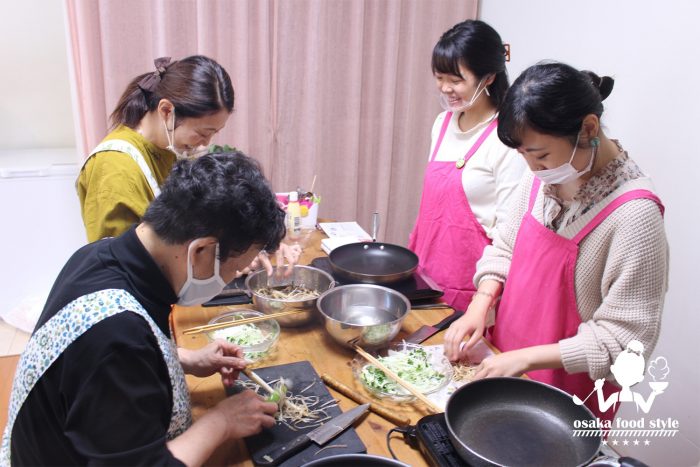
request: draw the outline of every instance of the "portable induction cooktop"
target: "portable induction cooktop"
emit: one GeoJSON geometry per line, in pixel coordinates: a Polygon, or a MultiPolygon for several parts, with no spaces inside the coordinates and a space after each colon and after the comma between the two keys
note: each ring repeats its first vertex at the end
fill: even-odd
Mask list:
{"type": "MultiPolygon", "coordinates": [[[[419,272],[415,272],[411,277],[401,281],[388,284],[378,284],[395,290],[403,294],[413,304],[428,302],[441,297],[443,293],[435,283],[427,276],[419,272]]],[[[358,281],[350,281],[338,278],[334,275],[328,257],[318,257],[311,261],[310,265],[331,274],[338,285],[344,285],[361,283],[358,281]]]]}
{"type": "Polygon", "coordinates": [[[431,466],[444,467],[458,467],[469,466],[460,457],[450,441],[446,424],[444,413],[440,413],[421,418],[415,425],[415,432],[411,433],[410,438],[414,435],[419,449],[425,458],[431,466]]]}

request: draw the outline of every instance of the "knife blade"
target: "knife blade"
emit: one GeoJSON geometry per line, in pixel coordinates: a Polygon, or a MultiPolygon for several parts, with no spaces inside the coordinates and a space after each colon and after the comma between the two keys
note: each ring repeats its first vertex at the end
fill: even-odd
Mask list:
{"type": "Polygon", "coordinates": [[[337,436],[351,425],[369,409],[369,404],[364,404],[356,407],[335,417],[312,431],[301,435],[286,443],[274,447],[268,451],[256,455],[253,460],[256,465],[272,466],[276,466],[303,449],[309,445],[312,441],[321,446],[337,436]]]}
{"type": "Polygon", "coordinates": [[[453,313],[435,325],[424,325],[403,340],[409,343],[419,344],[435,334],[447,328],[453,322],[462,316],[464,312],[456,311],[456,309],[453,313]]]}

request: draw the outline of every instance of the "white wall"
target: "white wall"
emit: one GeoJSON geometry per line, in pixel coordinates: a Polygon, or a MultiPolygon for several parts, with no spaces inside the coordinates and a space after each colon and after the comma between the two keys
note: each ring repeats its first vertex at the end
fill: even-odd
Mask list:
{"type": "MultiPolygon", "coordinates": [[[[618,139],[646,173],[651,176],[666,207],[665,221],[671,252],[670,288],[666,299],[661,336],[654,355],[666,357],[670,366],[669,387],[657,400],[647,418],[670,417],[680,420],[680,434],[672,438],[653,438],[650,446],[620,447],[618,451],[632,455],[652,465],[697,465],[700,458],[700,365],[699,361],[700,309],[698,302],[698,229],[700,225],[697,207],[700,164],[697,147],[700,102],[697,78],[700,74],[697,48],[700,43],[700,3],[691,1],[606,0],[566,1],[544,0],[481,0],[479,17],[493,26],[511,46],[510,76],[512,81],[527,67],[542,59],[554,59],[615,78],[615,89],[605,102],[606,110],[603,119],[608,135],[618,139]]],[[[637,419],[642,415],[623,405],[618,417],[637,419]]]]}
{"type": "Polygon", "coordinates": [[[3,62],[0,77],[0,214],[2,221],[0,232],[0,315],[12,309],[25,299],[46,294],[64,263],[73,252],[86,241],[74,185],[77,174],[79,157],[76,153],[68,67],[66,38],[62,0],[0,0],[0,12],[5,18],[0,33],[0,56],[3,62]]]}

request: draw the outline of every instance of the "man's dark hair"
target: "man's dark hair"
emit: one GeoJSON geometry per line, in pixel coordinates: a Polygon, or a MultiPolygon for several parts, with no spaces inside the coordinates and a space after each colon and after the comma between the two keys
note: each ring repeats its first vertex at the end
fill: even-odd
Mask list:
{"type": "Polygon", "coordinates": [[[276,250],[285,234],[284,212],[280,207],[273,192],[258,163],[239,151],[209,154],[193,160],[178,161],[162,187],[161,193],[149,206],[143,218],[166,243],[173,244],[182,244],[197,238],[212,236],[219,240],[219,252],[222,260],[245,252],[253,245],[260,245],[270,251],[276,250]]]}

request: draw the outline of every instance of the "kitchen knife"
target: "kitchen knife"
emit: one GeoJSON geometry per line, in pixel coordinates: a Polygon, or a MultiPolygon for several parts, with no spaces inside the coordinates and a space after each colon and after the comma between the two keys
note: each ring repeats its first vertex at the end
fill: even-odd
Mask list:
{"type": "Polygon", "coordinates": [[[435,334],[447,328],[454,321],[461,317],[464,313],[456,310],[453,313],[438,323],[432,326],[426,325],[421,326],[419,329],[404,339],[407,343],[419,344],[435,334]]]}
{"type": "Polygon", "coordinates": [[[321,446],[337,436],[351,425],[369,409],[369,404],[363,404],[352,409],[337,416],[308,433],[305,433],[282,445],[274,447],[268,451],[256,454],[253,460],[256,465],[271,466],[276,466],[303,449],[309,445],[312,441],[321,446]]]}

